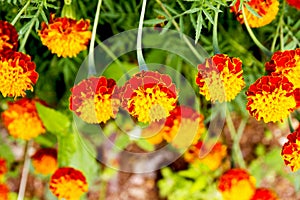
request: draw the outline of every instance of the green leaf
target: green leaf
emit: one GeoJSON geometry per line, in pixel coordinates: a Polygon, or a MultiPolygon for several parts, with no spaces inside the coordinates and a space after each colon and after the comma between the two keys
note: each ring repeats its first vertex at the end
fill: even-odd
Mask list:
{"type": "Polygon", "coordinates": [[[142,139],[135,140],[135,143],[141,148],[147,151],[154,151],[155,148],[153,144],[149,143],[147,140],[140,138],[142,139]]]}
{"type": "Polygon", "coordinates": [[[210,22],[213,26],[214,24],[214,22],[210,14],[205,10],[203,10],[204,13],[206,17],[210,22]]]}
{"type": "Polygon", "coordinates": [[[202,28],[202,24],[203,20],[202,16],[202,12],[199,12],[197,20],[197,26],[196,30],[195,43],[197,43],[200,37],[202,28]]]}
{"type": "Polygon", "coordinates": [[[78,147],[75,139],[75,134],[71,133],[68,133],[67,135],[57,137],[58,141],[58,160],[59,166],[63,167],[64,166],[69,166],[71,162],[72,156],[75,152],[78,147]]]}
{"type": "Polygon", "coordinates": [[[145,20],[144,23],[146,25],[154,25],[159,24],[163,22],[167,21],[167,19],[148,19],[150,20],[145,20]]]}
{"type": "Polygon", "coordinates": [[[250,12],[250,13],[259,18],[263,17],[257,13],[250,5],[246,3],[247,4],[243,4],[246,6],[247,10],[251,11],[250,12]]]}
{"type": "Polygon", "coordinates": [[[119,134],[116,139],[114,143],[114,147],[112,148],[116,151],[121,151],[127,147],[130,142],[129,136],[126,134],[119,134]]]}
{"type": "Polygon", "coordinates": [[[53,109],[47,107],[39,103],[36,103],[36,106],[39,116],[41,119],[44,125],[48,131],[58,136],[62,136],[67,134],[70,128],[70,120],[64,115],[60,112],[53,109]]]}

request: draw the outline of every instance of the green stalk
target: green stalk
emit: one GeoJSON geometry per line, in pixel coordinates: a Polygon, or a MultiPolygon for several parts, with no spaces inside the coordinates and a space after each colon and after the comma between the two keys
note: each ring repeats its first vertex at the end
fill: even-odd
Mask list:
{"type": "Polygon", "coordinates": [[[30,4],[30,1],[32,0],[28,0],[26,4],[24,6],[19,12],[16,16],[11,23],[14,27],[15,24],[19,19],[24,12],[30,4]]]}
{"type": "Polygon", "coordinates": [[[272,43],[271,50],[273,52],[274,52],[277,39],[279,35],[279,31],[281,32],[284,20],[283,22],[283,20],[285,8],[286,3],[285,2],[284,0],[283,2],[282,11],[280,16],[278,24],[274,38],[272,43]]]}
{"type": "Polygon", "coordinates": [[[213,34],[213,44],[214,54],[219,54],[220,52],[219,46],[218,43],[217,31],[218,23],[218,17],[219,11],[218,11],[220,8],[220,4],[218,4],[217,8],[217,12],[216,10],[214,18],[213,34]]]}
{"type": "Polygon", "coordinates": [[[143,55],[142,48],[142,32],[145,13],[146,6],[147,2],[147,0],[143,0],[142,8],[140,16],[138,31],[137,36],[137,58],[140,70],[141,71],[146,71],[148,70],[148,66],[147,68],[143,55]]]}

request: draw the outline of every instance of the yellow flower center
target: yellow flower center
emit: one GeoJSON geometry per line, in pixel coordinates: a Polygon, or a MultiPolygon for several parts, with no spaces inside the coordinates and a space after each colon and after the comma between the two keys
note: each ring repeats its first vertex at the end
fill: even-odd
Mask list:
{"type": "Polygon", "coordinates": [[[280,72],[282,74],[286,77],[287,77],[290,82],[293,83],[294,87],[296,88],[300,88],[300,83],[299,79],[300,75],[300,56],[296,55],[295,57],[296,63],[295,61],[296,65],[295,67],[287,68],[279,68],[275,71],[278,72],[280,72]]]}
{"type": "Polygon", "coordinates": [[[42,174],[46,175],[54,173],[57,168],[58,168],[58,164],[56,158],[55,158],[51,156],[45,155],[40,159],[33,159],[33,165],[35,169],[36,172],[42,174]]]}
{"type": "Polygon", "coordinates": [[[247,179],[242,180],[238,180],[236,179],[232,180],[232,185],[230,189],[228,190],[222,191],[223,200],[250,200],[253,195],[254,195],[255,191],[255,181],[254,177],[250,176],[249,180],[247,179]]]}
{"type": "Polygon", "coordinates": [[[98,123],[95,111],[95,103],[94,99],[90,98],[85,98],[87,99],[83,100],[82,104],[76,111],[76,112],[81,114],[78,116],[86,122],[89,123],[98,123]]]}
{"type": "Polygon", "coordinates": [[[298,171],[296,170],[300,169],[300,142],[297,138],[295,145],[297,146],[295,147],[294,145],[294,151],[290,154],[284,154],[282,155],[284,160],[288,161],[289,163],[288,165],[292,167],[292,171],[298,171]]]}
{"type": "Polygon", "coordinates": [[[103,94],[105,95],[100,94],[96,94],[95,97],[95,109],[97,114],[97,118],[98,122],[102,122],[104,123],[112,117],[113,118],[115,117],[114,110],[115,107],[113,106],[114,100],[111,100],[111,94],[103,94]]]}

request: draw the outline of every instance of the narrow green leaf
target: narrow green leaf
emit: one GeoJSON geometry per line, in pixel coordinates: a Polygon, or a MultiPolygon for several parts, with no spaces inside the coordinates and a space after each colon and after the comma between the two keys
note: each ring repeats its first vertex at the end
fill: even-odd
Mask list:
{"type": "Polygon", "coordinates": [[[168,20],[166,19],[148,19],[150,20],[145,20],[144,23],[146,25],[154,25],[162,23],[168,20]]]}
{"type": "Polygon", "coordinates": [[[195,43],[197,43],[199,39],[201,34],[202,26],[203,21],[202,12],[199,12],[197,19],[197,26],[196,30],[195,43]]]}
{"type": "Polygon", "coordinates": [[[210,22],[213,26],[214,24],[214,22],[210,14],[205,10],[203,10],[204,13],[206,17],[210,22]]]}
{"type": "Polygon", "coordinates": [[[246,3],[245,5],[248,11],[249,9],[250,13],[259,18],[263,17],[257,13],[250,5],[246,3]]]}
{"type": "Polygon", "coordinates": [[[155,149],[153,144],[149,143],[147,140],[143,139],[137,139],[139,140],[135,140],[135,143],[141,148],[147,151],[154,151],[154,149],[155,149]]]}
{"type": "Polygon", "coordinates": [[[70,166],[71,160],[73,155],[77,148],[77,146],[75,138],[75,134],[71,133],[69,133],[63,136],[59,136],[57,137],[58,141],[58,162],[60,167],[66,166],[70,166]]]}

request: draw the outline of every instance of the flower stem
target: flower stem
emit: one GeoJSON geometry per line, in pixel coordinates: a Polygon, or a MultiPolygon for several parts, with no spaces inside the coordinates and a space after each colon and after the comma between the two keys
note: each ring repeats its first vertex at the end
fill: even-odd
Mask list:
{"type": "Polygon", "coordinates": [[[147,0],[143,0],[142,8],[140,16],[138,31],[137,38],[137,58],[140,70],[141,71],[147,71],[148,69],[148,68],[145,62],[142,51],[142,31],[144,19],[146,6],[147,2],[147,0]]]}
{"type": "Polygon", "coordinates": [[[97,6],[96,13],[94,21],[92,33],[89,49],[89,53],[88,72],[88,76],[90,76],[96,74],[95,62],[94,59],[94,46],[96,37],[96,33],[97,27],[99,20],[100,12],[102,1],[103,0],[99,0],[97,6]]]}
{"type": "Polygon", "coordinates": [[[220,6],[220,4],[218,4],[217,9],[215,13],[214,19],[213,34],[213,44],[214,54],[219,54],[220,52],[219,46],[218,43],[217,31],[218,23],[218,17],[220,6]]]}
{"type": "Polygon", "coordinates": [[[248,32],[253,41],[263,52],[264,53],[269,57],[271,57],[273,53],[266,48],[266,47],[262,45],[258,39],[256,37],[248,23],[246,17],[245,13],[245,9],[243,5],[242,7],[242,12],[245,25],[248,32]]]}
{"type": "Polygon", "coordinates": [[[31,0],[28,0],[26,4],[24,6],[19,12],[16,16],[11,23],[14,27],[15,24],[19,19],[23,13],[27,8],[30,4],[31,0]]]}
{"type": "Polygon", "coordinates": [[[272,44],[271,49],[272,53],[275,49],[276,41],[279,35],[279,31],[283,30],[282,29],[282,26],[284,22],[283,20],[285,9],[285,1],[283,1],[282,11],[280,17],[276,31],[272,44]]]}
{"type": "Polygon", "coordinates": [[[291,115],[289,115],[288,119],[288,123],[291,134],[292,133],[295,131],[292,124],[291,115]]]}

